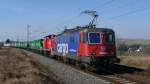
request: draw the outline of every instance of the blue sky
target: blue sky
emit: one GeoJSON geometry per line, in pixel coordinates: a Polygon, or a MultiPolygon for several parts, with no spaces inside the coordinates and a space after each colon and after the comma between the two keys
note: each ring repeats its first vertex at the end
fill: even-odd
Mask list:
{"type": "Polygon", "coordinates": [[[85,10],[89,10],[94,8],[97,7],[95,10],[98,12],[99,16],[97,27],[108,27],[114,29],[116,32],[117,37],[124,38],[139,38],[150,39],[150,8],[146,7],[150,7],[150,0],[0,0],[0,41],[4,41],[7,37],[13,40],[26,40],[26,25],[29,24],[31,25],[30,30],[30,39],[35,39],[40,38],[45,35],[52,33],[60,33],[65,27],[66,25],[69,29],[78,25],[84,25],[88,24],[91,19],[91,17],[87,15],[81,14],[81,12],[85,10]],[[120,17],[116,18],[117,16],[140,9],[144,11],[140,11],[130,14],[120,17]],[[143,10],[143,8],[147,8],[146,10],[143,10]],[[113,19],[111,18],[116,17],[113,19]],[[111,2],[109,3],[106,2],[111,2]]]}

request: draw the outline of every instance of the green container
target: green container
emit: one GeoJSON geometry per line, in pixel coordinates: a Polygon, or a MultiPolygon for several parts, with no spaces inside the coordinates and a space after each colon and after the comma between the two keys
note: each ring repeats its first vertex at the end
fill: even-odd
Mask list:
{"type": "Polygon", "coordinates": [[[41,39],[32,41],[31,42],[30,44],[32,50],[33,49],[40,50],[42,47],[41,43],[41,39]]]}
{"type": "Polygon", "coordinates": [[[17,41],[15,47],[17,47],[18,49],[19,45],[19,41],[18,43],[17,41]]]}

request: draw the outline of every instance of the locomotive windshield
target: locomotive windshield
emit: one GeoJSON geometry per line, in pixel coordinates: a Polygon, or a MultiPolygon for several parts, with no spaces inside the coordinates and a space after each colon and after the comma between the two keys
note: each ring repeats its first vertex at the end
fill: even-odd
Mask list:
{"type": "Polygon", "coordinates": [[[107,35],[106,33],[106,42],[109,43],[113,43],[114,41],[114,35],[112,33],[108,33],[107,35]]]}
{"type": "Polygon", "coordinates": [[[97,33],[93,32],[95,33],[89,33],[89,42],[92,43],[100,43],[100,33],[97,33]]]}

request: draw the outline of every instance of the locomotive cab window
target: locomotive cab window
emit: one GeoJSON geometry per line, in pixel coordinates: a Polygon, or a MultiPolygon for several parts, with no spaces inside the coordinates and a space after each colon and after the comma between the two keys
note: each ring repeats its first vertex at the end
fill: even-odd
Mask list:
{"type": "Polygon", "coordinates": [[[114,35],[111,33],[107,33],[106,36],[106,42],[109,43],[113,43],[114,41],[114,35]]]}
{"type": "Polygon", "coordinates": [[[100,37],[100,33],[91,32],[90,34],[89,32],[89,43],[100,43],[100,39],[101,41],[100,37]]]}

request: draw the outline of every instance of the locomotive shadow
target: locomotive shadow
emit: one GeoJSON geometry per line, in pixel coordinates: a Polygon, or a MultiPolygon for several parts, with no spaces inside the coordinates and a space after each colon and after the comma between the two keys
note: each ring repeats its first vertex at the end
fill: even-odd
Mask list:
{"type": "Polygon", "coordinates": [[[143,72],[145,70],[133,67],[126,66],[124,65],[115,64],[110,66],[104,67],[97,68],[99,69],[93,73],[96,73],[100,75],[109,75],[122,74],[131,74],[139,72],[143,72]]]}

